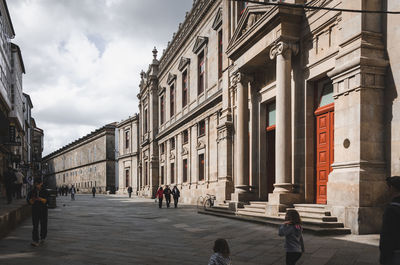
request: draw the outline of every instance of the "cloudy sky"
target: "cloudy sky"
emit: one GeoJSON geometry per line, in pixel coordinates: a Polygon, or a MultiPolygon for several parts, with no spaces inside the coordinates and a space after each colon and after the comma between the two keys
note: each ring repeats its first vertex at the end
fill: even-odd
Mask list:
{"type": "Polygon", "coordinates": [[[45,131],[45,155],[92,131],[108,123],[125,119],[138,111],[137,99],[140,69],[146,69],[152,58],[152,50],[155,45],[159,51],[159,56],[185,16],[185,12],[190,10],[193,0],[7,0],[16,35],[13,41],[21,47],[26,71],[24,78],[24,91],[31,95],[34,107],[33,112],[37,125],[45,131]]]}

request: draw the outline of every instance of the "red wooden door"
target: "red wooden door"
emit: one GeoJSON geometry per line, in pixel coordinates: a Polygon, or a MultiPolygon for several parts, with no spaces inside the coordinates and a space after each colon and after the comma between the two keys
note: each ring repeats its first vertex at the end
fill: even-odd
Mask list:
{"type": "Polygon", "coordinates": [[[316,116],[316,204],[326,204],[327,200],[327,188],[328,176],[332,169],[331,165],[332,165],[334,157],[334,150],[333,145],[334,135],[334,117],[333,104],[330,104],[319,109],[315,112],[316,116]]]}

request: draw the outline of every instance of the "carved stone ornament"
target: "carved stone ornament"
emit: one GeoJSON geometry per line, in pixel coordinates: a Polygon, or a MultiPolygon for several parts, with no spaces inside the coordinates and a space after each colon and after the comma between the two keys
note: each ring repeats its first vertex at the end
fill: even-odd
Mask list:
{"type": "Polygon", "coordinates": [[[291,42],[279,41],[273,46],[272,47],[270,51],[270,59],[272,60],[276,58],[276,56],[281,55],[285,55],[286,52],[292,52],[294,56],[295,55],[299,52],[298,44],[291,42]]]}
{"type": "Polygon", "coordinates": [[[181,154],[183,155],[187,155],[188,153],[188,151],[186,147],[183,147],[182,150],[181,154]]]}
{"type": "Polygon", "coordinates": [[[171,85],[171,84],[177,77],[177,75],[170,73],[169,74],[167,80],[167,84],[170,85],[171,85]]]}
{"type": "Polygon", "coordinates": [[[250,13],[244,26],[242,29],[240,36],[247,32],[262,16],[265,13],[250,13]]]}
{"type": "Polygon", "coordinates": [[[231,82],[232,86],[236,86],[238,83],[242,83],[251,82],[253,81],[251,76],[250,76],[246,74],[240,73],[242,72],[238,72],[234,74],[231,80],[231,82]]]}
{"type": "Polygon", "coordinates": [[[172,152],[171,151],[169,158],[171,160],[175,159],[175,154],[172,152]]]}
{"type": "Polygon", "coordinates": [[[164,87],[159,86],[158,90],[158,94],[160,95],[165,92],[166,88],[164,87]]]}
{"type": "Polygon", "coordinates": [[[213,23],[212,27],[215,31],[216,30],[222,25],[222,10],[221,6],[218,10],[213,23]]]}
{"type": "Polygon", "coordinates": [[[202,47],[208,43],[208,37],[198,36],[195,42],[195,44],[193,48],[193,52],[196,54],[200,51],[202,47]]]}
{"type": "Polygon", "coordinates": [[[202,149],[206,148],[205,147],[205,145],[202,141],[198,141],[197,146],[197,150],[202,149]]]}
{"type": "Polygon", "coordinates": [[[190,59],[188,58],[182,57],[178,66],[178,70],[180,71],[184,71],[183,70],[187,64],[188,65],[190,63],[190,59]]]}

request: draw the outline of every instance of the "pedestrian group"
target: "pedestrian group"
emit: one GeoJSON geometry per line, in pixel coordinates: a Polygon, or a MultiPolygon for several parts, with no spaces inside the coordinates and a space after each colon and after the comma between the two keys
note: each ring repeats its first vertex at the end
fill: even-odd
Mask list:
{"type": "Polygon", "coordinates": [[[171,196],[173,197],[174,201],[174,208],[177,208],[180,195],[180,191],[179,190],[175,185],[171,192],[171,190],[167,184],[164,189],[161,187],[158,188],[156,195],[156,202],[158,198],[159,208],[162,208],[162,205],[163,197],[165,197],[167,209],[168,208],[170,207],[171,200],[171,196]]]}

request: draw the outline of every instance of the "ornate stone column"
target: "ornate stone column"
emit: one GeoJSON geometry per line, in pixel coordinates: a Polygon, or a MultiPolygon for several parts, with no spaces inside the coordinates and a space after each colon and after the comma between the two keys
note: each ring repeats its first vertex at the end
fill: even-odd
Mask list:
{"type": "Polygon", "coordinates": [[[288,193],[292,191],[292,181],[291,176],[292,172],[291,165],[292,165],[291,128],[291,73],[292,69],[291,62],[291,54],[297,54],[298,50],[297,44],[289,43],[281,41],[276,44],[270,51],[270,58],[272,59],[276,58],[276,176],[273,193],[288,193]]]}
{"type": "Polygon", "coordinates": [[[298,45],[294,43],[284,41],[280,41],[273,46],[270,51],[270,56],[271,60],[276,59],[276,163],[276,169],[274,189],[273,193],[269,195],[269,200],[267,210],[267,214],[272,215],[276,215],[298,200],[299,198],[298,194],[292,193],[292,142],[291,135],[292,131],[291,124],[291,75],[292,69],[291,60],[292,54],[296,55],[298,51],[298,45]]]}
{"type": "Polygon", "coordinates": [[[236,140],[235,160],[236,164],[235,185],[234,183],[235,189],[233,199],[235,202],[247,201],[249,196],[248,192],[249,186],[249,129],[248,124],[249,120],[248,97],[248,84],[250,81],[249,77],[240,72],[235,75],[234,81],[236,85],[237,95],[237,117],[236,140]]]}

